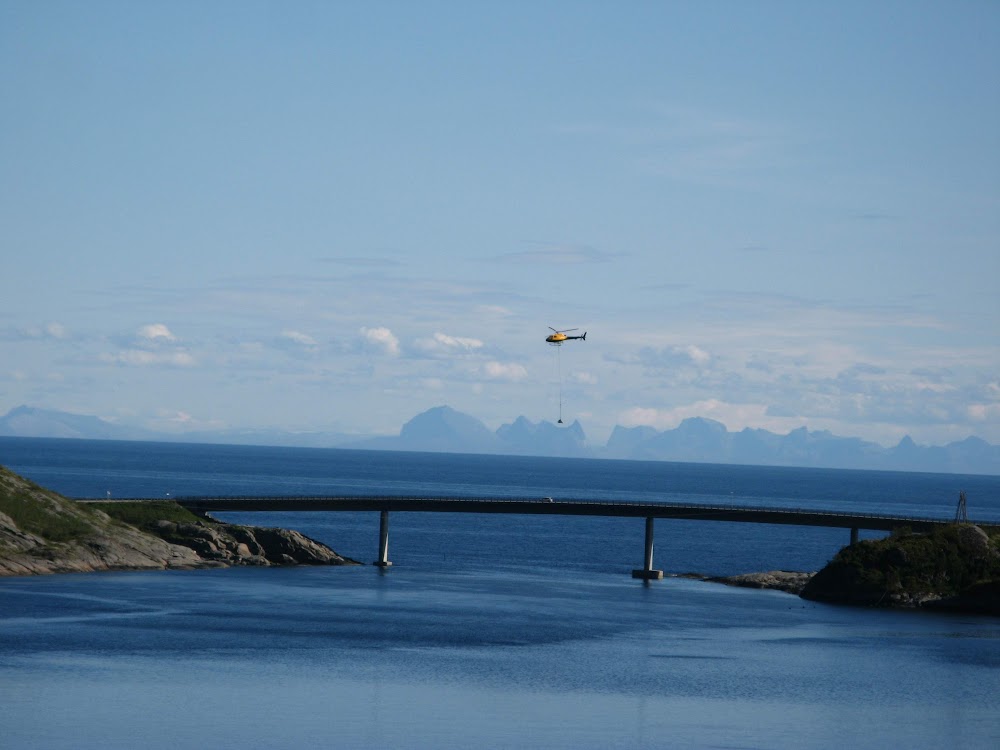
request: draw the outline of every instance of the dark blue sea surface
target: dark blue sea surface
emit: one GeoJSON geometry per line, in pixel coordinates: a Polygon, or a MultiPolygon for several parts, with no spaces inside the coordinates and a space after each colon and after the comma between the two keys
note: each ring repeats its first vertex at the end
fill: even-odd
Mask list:
{"type": "MultiPolygon", "coordinates": [[[[777,592],[738,589],[679,578],[644,584],[629,577],[642,558],[642,519],[393,513],[390,538],[391,569],[382,572],[370,566],[94,574],[0,579],[0,748],[215,748],[332,746],[358,748],[844,748],[1000,747],[1000,621],[988,618],[831,607],[777,592]]],[[[967,493],[971,517],[1000,521],[1000,478],[993,477],[453,455],[0,438],[0,463],[51,489],[76,498],[207,494],[411,494],[633,499],[817,508],[951,518],[960,490],[967,493]]],[[[658,520],[655,564],[669,572],[724,574],[773,569],[816,570],[848,541],[846,531],[748,524],[658,520]]],[[[225,520],[296,528],[366,563],[377,553],[378,513],[242,513],[225,520]]]]}

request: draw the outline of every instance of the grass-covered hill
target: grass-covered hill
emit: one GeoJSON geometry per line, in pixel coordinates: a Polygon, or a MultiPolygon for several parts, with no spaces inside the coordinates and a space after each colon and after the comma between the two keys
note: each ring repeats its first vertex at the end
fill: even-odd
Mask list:
{"type": "Polygon", "coordinates": [[[198,517],[174,502],[138,503],[78,503],[43,488],[0,466],[0,575],[19,575],[106,570],[177,569],[247,565],[340,564],[351,563],[328,548],[294,531],[224,524],[198,517]]]}
{"type": "Polygon", "coordinates": [[[941,527],[929,533],[898,532],[884,539],[860,541],[841,550],[834,559],[811,579],[801,594],[804,598],[821,601],[871,606],[916,607],[953,610],[1000,615],[1000,530],[993,526],[985,529],[969,524],[955,524],[941,527]]]}

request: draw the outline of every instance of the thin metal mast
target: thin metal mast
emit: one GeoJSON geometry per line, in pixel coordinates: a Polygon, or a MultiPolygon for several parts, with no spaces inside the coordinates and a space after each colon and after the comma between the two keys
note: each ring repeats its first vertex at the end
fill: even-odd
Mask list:
{"type": "Polygon", "coordinates": [[[956,513],[955,522],[956,524],[969,522],[967,511],[966,494],[964,491],[960,491],[958,504],[956,513]]]}

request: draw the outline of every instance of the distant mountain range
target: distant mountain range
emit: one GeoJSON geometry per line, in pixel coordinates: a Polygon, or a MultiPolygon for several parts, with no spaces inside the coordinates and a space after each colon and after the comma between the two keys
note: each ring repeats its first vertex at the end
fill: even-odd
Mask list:
{"type": "Polygon", "coordinates": [[[594,457],[594,451],[586,445],[584,431],[577,420],[565,428],[546,421],[532,423],[524,417],[519,417],[511,424],[504,424],[494,432],[479,420],[446,406],[440,406],[428,410],[416,416],[403,426],[399,436],[380,437],[352,443],[346,447],[376,449],[465,453],[483,453],[540,456],[579,457],[594,457]]]}
{"type": "Polygon", "coordinates": [[[896,446],[889,448],[858,438],[837,436],[827,431],[808,431],[804,426],[782,436],[762,429],[746,429],[733,433],[717,421],[701,418],[685,419],[676,429],[659,432],[646,427],[627,428],[616,426],[608,441],[604,454],[610,458],[619,458],[759,465],[988,474],[1000,474],[1000,448],[973,436],[941,447],[917,445],[908,435],[896,446]]]}
{"type": "Polygon", "coordinates": [[[973,436],[944,446],[920,446],[907,436],[891,449],[859,438],[839,437],[825,431],[808,431],[804,426],[783,436],[759,428],[730,432],[723,423],[703,418],[686,419],[676,428],[660,432],[650,427],[615,427],[605,447],[589,446],[579,421],[564,426],[545,421],[535,423],[522,416],[492,432],[482,421],[446,406],[435,407],[415,416],[402,427],[399,435],[367,438],[330,432],[289,432],[269,430],[206,431],[169,434],[123,427],[95,417],[21,406],[0,417],[0,436],[141,440],[390,450],[669,461],[711,463],[983,474],[1000,474],[1000,448],[973,436]]]}
{"type": "Polygon", "coordinates": [[[334,447],[347,442],[359,440],[360,436],[331,432],[298,432],[262,429],[214,430],[189,431],[182,433],[167,433],[120,425],[95,417],[19,405],[0,418],[0,436],[127,440],[247,445],[256,445],[308,447],[334,447]]]}

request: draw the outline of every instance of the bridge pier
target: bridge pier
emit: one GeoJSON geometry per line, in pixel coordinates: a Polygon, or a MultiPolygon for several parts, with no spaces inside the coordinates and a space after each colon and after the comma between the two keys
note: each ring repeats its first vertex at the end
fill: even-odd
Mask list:
{"type": "Polygon", "coordinates": [[[644,566],[642,569],[634,569],[631,577],[646,580],[658,580],[663,578],[663,570],[653,569],[654,517],[648,516],[645,520],[645,533],[644,566]]]}
{"type": "Polygon", "coordinates": [[[388,541],[389,519],[389,512],[386,510],[381,510],[380,515],[380,522],[379,545],[378,558],[373,564],[378,567],[383,568],[393,565],[388,559],[388,541]]]}
{"type": "Polygon", "coordinates": [[[859,538],[859,527],[852,527],[850,531],[850,544],[854,544],[858,542],[859,538]]]}

